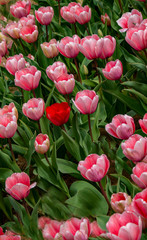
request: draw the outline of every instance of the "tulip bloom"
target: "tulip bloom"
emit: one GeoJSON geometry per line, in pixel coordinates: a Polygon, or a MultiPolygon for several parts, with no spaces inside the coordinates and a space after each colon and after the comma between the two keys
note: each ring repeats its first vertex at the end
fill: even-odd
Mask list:
{"type": "Polygon", "coordinates": [[[119,115],[114,116],[111,123],[110,123],[105,126],[105,130],[111,135],[114,137],[121,139],[128,139],[135,131],[135,125],[134,121],[132,117],[125,114],[126,115],[117,114],[119,115]]]}
{"type": "Polygon", "coordinates": [[[61,225],[60,230],[61,235],[63,236],[64,240],[88,240],[88,238],[90,234],[90,224],[88,219],[84,218],[80,219],[76,218],[71,218],[61,225]]]}
{"type": "Polygon", "coordinates": [[[103,154],[100,156],[96,154],[89,154],[84,161],[80,161],[77,168],[81,173],[81,175],[86,179],[95,182],[100,182],[102,178],[106,175],[109,169],[110,163],[106,155],[104,154],[103,154]]]}
{"type": "Polygon", "coordinates": [[[127,194],[123,192],[120,192],[112,194],[111,199],[111,205],[114,211],[118,213],[121,213],[125,211],[126,207],[130,205],[131,203],[131,197],[127,194]]]}
{"type": "Polygon", "coordinates": [[[18,119],[18,112],[16,108],[14,103],[12,102],[8,105],[6,105],[2,108],[0,108],[0,116],[4,116],[3,115],[8,113],[13,115],[17,118],[15,119],[18,119]]]}
{"type": "Polygon", "coordinates": [[[1,57],[5,56],[5,55],[7,52],[7,45],[5,40],[2,40],[2,42],[0,42],[0,55],[1,57]]]}
{"type": "Polygon", "coordinates": [[[15,80],[15,85],[18,86],[27,91],[29,91],[38,87],[41,76],[41,71],[37,70],[38,69],[34,66],[33,66],[20,70],[15,73],[15,77],[14,82],[15,80]]]}
{"type": "Polygon", "coordinates": [[[44,239],[50,239],[48,240],[59,239],[63,239],[59,237],[61,237],[61,236],[60,232],[59,234],[60,231],[60,227],[62,224],[63,223],[55,220],[50,220],[50,222],[45,224],[45,225],[42,232],[44,239]]]}
{"type": "Polygon", "coordinates": [[[141,189],[147,188],[147,163],[143,162],[138,162],[140,163],[137,163],[135,167],[134,167],[132,171],[133,171],[133,174],[131,174],[131,177],[136,184],[141,188],[143,188],[141,189]]]}
{"type": "Polygon", "coordinates": [[[35,145],[35,151],[38,153],[43,154],[47,152],[49,148],[50,144],[49,138],[47,134],[43,134],[42,133],[38,134],[35,140],[34,147],[35,145]]]}
{"type": "Polygon", "coordinates": [[[43,25],[49,25],[52,20],[52,19],[54,15],[54,11],[52,7],[48,6],[49,7],[41,7],[37,10],[35,10],[35,15],[38,22],[43,25]]]}
{"type": "Polygon", "coordinates": [[[65,6],[61,8],[60,13],[63,19],[72,24],[76,22],[74,11],[75,13],[76,9],[81,7],[81,6],[80,4],[75,2],[72,2],[67,5],[69,6],[65,6]]]}
{"type": "Polygon", "coordinates": [[[75,20],[80,24],[82,25],[85,24],[89,22],[91,18],[91,7],[90,9],[88,5],[87,5],[83,7],[82,6],[75,8],[74,15],[75,20]]]}
{"type": "Polygon", "coordinates": [[[101,235],[101,234],[107,232],[103,230],[102,230],[96,221],[92,222],[90,224],[91,233],[90,231],[90,237],[94,237],[95,238],[101,235]]]}
{"type": "Polygon", "coordinates": [[[40,45],[44,54],[47,58],[51,58],[56,57],[59,53],[58,49],[57,48],[57,43],[56,39],[53,39],[49,42],[44,42],[44,43],[40,45]]]}
{"type": "Polygon", "coordinates": [[[126,211],[121,214],[117,213],[113,214],[109,219],[109,220],[106,225],[107,228],[109,233],[103,234],[100,236],[108,238],[112,240],[116,239],[117,240],[139,240],[141,239],[142,231],[142,225],[141,218],[139,217],[137,217],[137,215],[131,212],[126,212],[126,211]]]}
{"type": "Polygon", "coordinates": [[[39,218],[38,221],[38,228],[42,230],[44,229],[45,225],[50,223],[51,221],[51,219],[47,217],[43,216],[39,218]]]}
{"type": "Polygon", "coordinates": [[[11,114],[12,113],[7,113],[3,115],[0,115],[0,138],[9,138],[13,137],[17,129],[17,120],[16,116],[11,114]]]}
{"type": "Polygon", "coordinates": [[[123,151],[123,153],[128,159],[134,161],[132,162],[136,163],[143,160],[144,162],[147,161],[147,138],[145,137],[143,137],[137,134],[134,134],[127,140],[121,144],[121,147],[123,151]]]}
{"type": "Polygon", "coordinates": [[[139,25],[142,21],[143,20],[141,12],[137,11],[139,10],[134,9],[130,12],[127,12],[123,14],[121,18],[117,20],[117,24],[121,27],[123,28],[119,31],[122,32],[126,32],[129,28],[133,28],[137,25],[139,25]]]}
{"type": "Polygon", "coordinates": [[[123,66],[120,60],[117,59],[116,61],[112,61],[107,63],[105,67],[102,71],[105,77],[110,80],[117,80],[121,78],[123,71],[123,66]]]}
{"type": "Polygon", "coordinates": [[[38,121],[43,115],[45,108],[45,104],[43,99],[39,98],[33,98],[31,99],[26,103],[23,104],[22,110],[24,115],[33,120],[38,121]]]}
{"type": "Polygon", "coordinates": [[[23,1],[18,1],[14,4],[10,6],[10,12],[13,16],[17,18],[26,17],[30,12],[31,7],[31,3],[30,0],[21,0],[23,1]]]}
{"type": "Polygon", "coordinates": [[[18,23],[20,28],[21,28],[27,25],[35,25],[35,16],[30,14],[26,17],[19,18],[21,19],[18,21],[18,23]]]}
{"type": "Polygon", "coordinates": [[[35,187],[36,186],[36,182],[30,185],[30,179],[28,175],[26,173],[22,172],[20,173],[14,173],[9,177],[6,180],[5,185],[5,189],[11,196],[17,200],[20,200],[27,197],[29,195],[30,189],[35,187]]]}
{"type": "Polygon", "coordinates": [[[15,22],[10,22],[12,23],[7,24],[5,28],[5,32],[9,35],[14,39],[19,39],[20,37],[20,29],[19,24],[15,22]]]}
{"type": "Polygon", "coordinates": [[[54,61],[53,65],[49,65],[46,70],[46,73],[49,78],[54,82],[55,80],[64,74],[67,74],[67,69],[65,64],[59,61],[55,62],[54,61]]]}
{"type": "Polygon", "coordinates": [[[143,118],[144,119],[140,119],[139,122],[141,128],[144,133],[147,134],[147,113],[146,113],[143,118]]]}
{"type": "Polygon", "coordinates": [[[107,26],[111,26],[111,22],[110,18],[106,12],[105,15],[101,15],[101,20],[104,25],[107,20],[107,26]]]}
{"type": "Polygon", "coordinates": [[[10,236],[5,234],[1,236],[0,235],[0,240],[21,240],[21,236],[17,235],[18,236],[15,235],[11,236],[10,234],[10,236]]]}
{"type": "Polygon", "coordinates": [[[53,104],[50,106],[46,108],[46,116],[54,125],[59,126],[63,125],[64,124],[68,121],[70,114],[70,108],[67,102],[63,102],[61,103],[57,103],[53,104]]]}
{"type": "Polygon", "coordinates": [[[75,85],[75,80],[73,75],[71,74],[64,74],[58,78],[54,81],[56,87],[59,92],[64,95],[72,93],[73,90],[75,85]]]}
{"type": "Polygon", "coordinates": [[[74,58],[78,55],[79,51],[79,47],[78,46],[80,42],[80,39],[78,35],[74,35],[73,37],[65,37],[62,39],[61,40],[57,45],[57,47],[60,53],[64,56],[68,58],[74,58]]]}
{"type": "Polygon", "coordinates": [[[20,37],[25,41],[28,43],[32,43],[36,41],[38,37],[38,29],[36,25],[27,25],[23,27],[22,28],[20,32],[20,37]]]}
{"type": "Polygon", "coordinates": [[[7,70],[10,74],[15,75],[16,72],[24,68],[25,68],[25,59],[24,59],[22,54],[18,54],[20,55],[15,55],[11,57],[8,58],[6,62],[6,65],[5,66],[7,70]]]}
{"type": "Polygon", "coordinates": [[[90,90],[84,90],[82,91],[81,91],[76,94],[75,101],[73,100],[74,103],[77,109],[78,109],[80,113],[85,114],[91,114],[95,112],[96,110],[99,98],[98,94],[97,96],[95,92],[96,91],[90,90]]]}

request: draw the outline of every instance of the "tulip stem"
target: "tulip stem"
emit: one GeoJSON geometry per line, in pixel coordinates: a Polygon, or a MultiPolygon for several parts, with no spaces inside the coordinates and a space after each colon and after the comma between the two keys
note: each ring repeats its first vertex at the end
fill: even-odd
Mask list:
{"type": "Polygon", "coordinates": [[[104,197],[107,202],[110,209],[111,209],[111,205],[107,196],[101,183],[100,181],[99,184],[99,185],[102,193],[104,197]]]}
{"type": "Polygon", "coordinates": [[[93,142],[93,138],[91,126],[90,115],[89,113],[88,116],[88,121],[90,134],[92,142],[93,142]]]}
{"type": "Polygon", "coordinates": [[[121,10],[122,13],[123,11],[121,0],[118,0],[119,5],[121,10]]]}
{"type": "Polygon", "coordinates": [[[12,147],[11,140],[12,139],[8,138],[9,147],[10,149],[13,161],[16,163],[16,161],[14,153],[12,147]]]}
{"type": "Polygon", "coordinates": [[[61,25],[61,20],[60,7],[60,0],[58,0],[58,5],[59,17],[59,25],[61,25]]]}
{"type": "Polygon", "coordinates": [[[78,74],[78,79],[81,84],[82,84],[82,82],[81,78],[78,64],[76,58],[74,58],[74,60],[78,74]]]}
{"type": "Polygon", "coordinates": [[[25,54],[26,54],[26,51],[21,39],[22,38],[19,38],[20,42],[21,45],[23,49],[25,54]]]}
{"type": "Polygon", "coordinates": [[[73,23],[75,31],[76,36],[77,34],[77,30],[76,23],[73,23]]]}
{"type": "Polygon", "coordinates": [[[85,24],[84,24],[88,35],[90,35],[90,33],[88,29],[88,26],[85,24]]]}
{"type": "Polygon", "coordinates": [[[33,88],[32,91],[34,98],[36,98],[35,90],[33,88]]]}
{"type": "Polygon", "coordinates": [[[38,121],[38,125],[40,133],[42,133],[41,128],[41,126],[39,120],[38,121]]]}
{"type": "Polygon", "coordinates": [[[97,67],[98,69],[98,65],[96,59],[94,61],[97,77],[98,75],[99,84],[101,84],[101,80],[97,67]]]}
{"type": "Polygon", "coordinates": [[[48,25],[46,25],[46,37],[47,43],[49,41],[48,36],[48,25]]]}
{"type": "Polygon", "coordinates": [[[68,104],[70,107],[70,101],[68,93],[67,95],[66,93],[65,97],[68,104]]]}
{"type": "Polygon", "coordinates": [[[51,165],[49,161],[46,153],[44,153],[45,158],[50,167],[51,167],[51,165]]]}

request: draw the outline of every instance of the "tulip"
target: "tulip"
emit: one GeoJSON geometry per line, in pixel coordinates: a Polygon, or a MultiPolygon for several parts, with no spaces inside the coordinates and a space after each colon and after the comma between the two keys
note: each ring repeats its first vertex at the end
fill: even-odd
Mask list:
{"type": "Polygon", "coordinates": [[[56,87],[60,93],[64,95],[72,93],[73,90],[75,85],[75,80],[73,75],[71,74],[64,74],[58,78],[54,81],[56,87]]]}
{"type": "Polygon", "coordinates": [[[59,126],[63,125],[64,124],[68,121],[70,114],[70,108],[67,102],[63,102],[61,103],[57,103],[53,104],[50,106],[46,108],[46,116],[54,125],[59,126]]]}
{"type": "Polygon", "coordinates": [[[20,29],[19,24],[15,22],[10,22],[12,23],[7,24],[5,30],[5,32],[13,38],[15,39],[19,39],[20,37],[20,29]]]}
{"type": "Polygon", "coordinates": [[[86,6],[82,7],[80,6],[74,9],[75,10],[74,13],[74,17],[77,22],[82,25],[88,23],[91,19],[91,10],[87,4],[86,6]]]}
{"type": "Polygon", "coordinates": [[[35,10],[35,15],[38,22],[43,25],[49,25],[52,20],[52,19],[54,15],[54,11],[52,7],[48,6],[49,7],[41,7],[37,10],[35,10]]]}
{"type": "Polygon", "coordinates": [[[4,235],[3,230],[0,226],[0,236],[3,235],[4,235]]]}
{"type": "Polygon", "coordinates": [[[26,103],[23,104],[22,110],[24,115],[33,120],[38,121],[43,115],[45,108],[45,104],[43,99],[39,98],[33,98],[31,99],[26,103]]]}
{"type": "Polygon", "coordinates": [[[57,43],[56,39],[53,39],[49,42],[44,42],[44,43],[40,45],[44,54],[47,58],[51,58],[56,57],[59,53],[58,49],[57,48],[57,43]]]}
{"type": "Polygon", "coordinates": [[[27,25],[23,27],[22,28],[20,32],[20,37],[25,41],[28,43],[32,43],[36,41],[38,37],[38,29],[36,25],[27,25]]]}
{"type": "Polygon", "coordinates": [[[79,111],[80,113],[85,114],[91,114],[95,112],[96,110],[99,98],[98,95],[96,95],[95,91],[89,90],[85,90],[78,92],[76,95],[75,101],[73,100],[74,103],[76,107],[79,111]]]}
{"type": "Polygon", "coordinates": [[[24,17],[20,18],[20,20],[18,22],[20,28],[21,28],[27,25],[35,25],[35,19],[34,15],[29,14],[27,17],[24,17]]]}
{"type": "Polygon", "coordinates": [[[117,213],[113,214],[109,219],[109,220],[106,225],[107,228],[109,233],[103,234],[102,233],[101,237],[105,237],[112,240],[139,240],[141,239],[142,231],[142,225],[141,218],[139,217],[137,217],[137,215],[131,212],[126,212],[126,211],[121,214],[117,213]]]}
{"type": "Polygon", "coordinates": [[[110,18],[106,12],[105,15],[101,15],[101,20],[104,25],[107,20],[107,26],[111,26],[111,22],[110,18]]]}
{"type": "Polygon", "coordinates": [[[114,211],[118,213],[121,213],[125,211],[126,207],[130,205],[131,203],[131,197],[127,194],[123,192],[117,192],[119,193],[114,194],[116,193],[112,194],[111,199],[111,205],[114,211]]]}
{"type": "Polygon", "coordinates": [[[5,66],[7,70],[10,74],[15,75],[16,72],[24,68],[25,68],[25,59],[24,59],[22,54],[18,54],[20,55],[14,55],[13,57],[9,57],[6,62],[6,65],[5,66]]]}
{"type": "Polygon", "coordinates": [[[142,21],[143,20],[141,12],[137,11],[139,10],[134,9],[130,12],[127,12],[123,14],[121,18],[117,20],[117,24],[121,27],[123,28],[119,31],[122,32],[126,32],[128,29],[133,28],[137,25],[139,25],[142,21]]]}
{"type": "Polygon", "coordinates": [[[54,61],[53,65],[49,65],[46,70],[47,75],[53,82],[58,78],[64,74],[67,74],[67,69],[65,64],[59,61],[55,62],[54,61]]]}
{"type": "Polygon", "coordinates": [[[141,128],[144,133],[147,134],[147,113],[146,113],[143,118],[144,119],[140,119],[139,122],[141,128]]]}
{"type": "Polygon", "coordinates": [[[61,237],[60,239],[61,235],[60,232],[59,234],[60,230],[60,226],[62,225],[62,222],[59,222],[54,220],[50,220],[50,222],[45,224],[45,227],[44,227],[42,232],[43,234],[44,239],[47,240],[62,239],[61,237]]]}
{"type": "Polygon", "coordinates": [[[142,162],[138,162],[140,163],[137,163],[135,167],[134,167],[132,171],[133,171],[133,174],[131,174],[131,177],[136,184],[141,188],[143,188],[141,189],[147,188],[147,163],[142,162]]]}
{"type": "Polygon", "coordinates": [[[21,240],[21,236],[17,235],[18,236],[14,235],[16,236],[12,236],[2,235],[4,236],[0,236],[0,240],[21,240]]]}
{"type": "Polygon", "coordinates": [[[0,115],[0,138],[9,138],[13,137],[17,129],[17,120],[16,116],[10,113],[5,113],[7,114],[0,115]]]}
{"type": "Polygon", "coordinates": [[[147,48],[147,40],[146,42],[147,29],[146,24],[143,23],[141,24],[137,27],[131,28],[127,31],[125,39],[128,44],[133,48],[138,51],[142,50],[146,48],[147,48]]]}
{"type": "Polygon", "coordinates": [[[38,153],[43,154],[47,152],[49,148],[50,144],[49,138],[47,134],[43,134],[42,133],[38,134],[35,140],[34,147],[35,145],[35,151],[38,153]]]}
{"type": "Polygon", "coordinates": [[[38,69],[34,66],[32,66],[18,71],[15,73],[15,77],[14,82],[15,80],[15,85],[18,86],[27,91],[29,91],[38,87],[41,76],[41,72],[37,70],[38,69]]]}
{"type": "Polygon", "coordinates": [[[79,49],[78,45],[80,42],[80,37],[79,39],[78,35],[74,35],[73,37],[65,37],[62,39],[61,40],[57,45],[57,47],[60,53],[64,56],[68,58],[74,58],[78,55],[79,51],[79,49]]]}
{"type": "Polygon", "coordinates": [[[88,240],[88,238],[90,234],[90,224],[88,219],[84,218],[80,219],[76,218],[71,218],[61,225],[60,230],[61,235],[62,235],[64,240],[88,240]]]}
{"type": "Polygon", "coordinates": [[[5,55],[7,52],[7,45],[5,40],[4,39],[1,43],[0,41],[0,55],[1,57],[5,56],[5,55]]]}
{"type": "Polygon", "coordinates": [[[30,179],[28,175],[24,172],[20,172],[22,173],[14,173],[9,177],[6,180],[5,185],[5,189],[11,196],[17,200],[20,200],[27,197],[29,195],[30,189],[35,187],[36,186],[36,182],[30,185],[30,179]]]}
{"type": "Polygon", "coordinates": [[[105,77],[110,80],[117,80],[121,78],[123,71],[123,67],[121,61],[117,59],[116,61],[111,61],[107,63],[105,67],[102,71],[105,77]]]}
{"type": "Polygon", "coordinates": [[[14,4],[10,6],[10,12],[13,16],[17,18],[26,17],[30,12],[31,7],[31,3],[30,0],[21,0],[23,1],[18,1],[14,4]]]}
{"type": "Polygon", "coordinates": [[[74,16],[75,9],[80,7],[82,6],[78,3],[72,2],[67,5],[69,6],[65,6],[61,8],[60,13],[63,19],[72,24],[76,22],[75,15],[74,16]]]}
{"type": "Polygon", "coordinates": [[[12,102],[8,105],[6,105],[2,108],[0,108],[0,116],[4,116],[3,115],[8,113],[13,115],[17,118],[15,119],[18,119],[18,112],[16,108],[14,103],[12,102]]]}
{"type": "Polygon", "coordinates": [[[51,221],[51,219],[47,217],[43,216],[39,218],[38,221],[38,228],[42,230],[44,229],[45,225],[50,223],[51,221]]]}
{"type": "Polygon", "coordinates": [[[110,123],[105,126],[105,130],[111,135],[114,137],[121,139],[128,139],[135,131],[135,125],[134,121],[132,117],[125,114],[126,115],[117,114],[119,115],[114,116],[111,123],[110,123]]]}
{"type": "Polygon", "coordinates": [[[147,161],[147,138],[145,137],[143,137],[137,134],[136,134],[134,135],[133,135],[127,140],[121,144],[121,147],[123,151],[123,153],[128,159],[134,161],[132,162],[136,163],[140,161],[147,161]]]}
{"type": "Polygon", "coordinates": [[[95,238],[101,235],[101,234],[107,232],[103,230],[102,230],[96,221],[92,222],[90,224],[91,234],[90,232],[90,237],[94,237],[95,238]]]}

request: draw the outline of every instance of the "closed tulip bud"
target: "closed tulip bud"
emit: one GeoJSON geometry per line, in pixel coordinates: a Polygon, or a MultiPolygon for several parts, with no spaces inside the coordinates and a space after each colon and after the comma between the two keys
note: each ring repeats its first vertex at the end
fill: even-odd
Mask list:
{"type": "Polygon", "coordinates": [[[74,58],[78,55],[79,51],[79,46],[78,46],[80,42],[80,39],[78,35],[74,35],[73,37],[65,37],[62,39],[61,40],[57,45],[57,47],[60,53],[64,56],[68,58],[74,58]]]}
{"type": "Polygon", "coordinates": [[[57,43],[56,39],[53,39],[49,42],[44,42],[44,43],[40,45],[44,54],[47,58],[51,58],[56,57],[59,53],[58,49],[57,48],[57,43]]]}
{"type": "Polygon", "coordinates": [[[19,39],[20,37],[20,29],[19,24],[15,22],[10,22],[12,23],[7,24],[5,30],[5,32],[9,35],[14,39],[19,39]]]}
{"type": "Polygon", "coordinates": [[[35,15],[38,22],[43,25],[49,25],[52,20],[52,19],[54,15],[54,11],[52,7],[48,6],[46,7],[41,7],[37,10],[35,10],[35,15]]]}
{"type": "Polygon", "coordinates": [[[33,98],[31,99],[26,103],[23,104],[22,110],[24,115],[33,120],[37,120],[36,121],[40,119],[43,115],[45,108],[45,104],[43,99],[39,98],[33,98]]]}
{"type": "Polygon", "coordinates": [[[18,54],[20,55],[14,55],[13,57],[9,57],[6,62],[6,65],[5,66],[7,70],[10,74],[15,75],[16,72],[24,68],[25,68],[25,59],[24,59],[22,54],[18,54]]]}
{"type": "Polygon", "coordinates": [[[64,95],[72,93],[73,90],[75,85],[75,80],[73,75],[71,74],[64,74],[58,78],[54,81],[56,87],[60,93],[64,95]]]}
{"type": "Polygon", "coordinates": [[[35,151],[38,153],[43,154],[47,152],[49,148],[50,144],[49,138],[47,134],[43,134],[41,133],[38,135],[37,136],[35,140],[34,147],[35,145],[35,151]]]}
{"type": "Polygon", "coordinates": [[[6,191],[14,198],[17,200],[20,200],[25,198],[29,195],[30,189],[34,188],[36,186],[36,182],[30,185],[30,179],[28,175],[24,172],[20,172],[22,173],[14,173],[9,177],[6,179],[5,186],[6,191]]]}
{"type": "Polygon", "coordinates": [[[16,116],[10,113],[5,113],[7,114],[0,115],[0,138],[9,138],[13,137],[17,129],[17,120],[16,116]]]}
{"type": "Polygon", "coordinates": [[[89,71],[88,73],[88,69],[85,64],[84,66],[83,64],[83,73],[84,75],[88,75],[89,71]]]}
{"type": "Polygon", "coordinates": [[[127,194],[122,192],[118,192],[120,193],[112,194],[111,199],[111,205],[114,211],[118,213],[120,213],[124,212],[127,207],[131,204],[131,197],[127,194]]]}
{"type": "Polygon", "coordinates": [[[6,105],[2,108],[0,108],[0,116],[8,113],[13,115],[17,118],[15,119],[18,119],[18,112],[16,108],[14,103],[12,102],[8,105],[6,105]]]}
{"type": "Polygon", "coordinates": [[[20,33],[20,37],[25,41],[28,43],[32,43],[36,41],[38,37],[38,29],[36,25],[27,25],[23,27],[22,26],[20,33]]]}
{"type": "Polygon", "coordinates": [[[112,61],[107,63],[104,69],[102,69],[102,71],[105,77],[110,80],[115,80],[113,81],[120,79],[122,75],[123,71],[123,66],[120,60],[117,59],[116,61],[112,61]]]}
{"type": "Polygon", "coordinates": [[[140,119],[139,122],[141,128],[144,133],[147,134],[147,113],[146,113],[143,118],[144,119],[140,119]]]}
{"type": "Polygon", "coordinates": [[[5,40],[4,39],[1,43],[0,41],[0,55],[1,57],[5,56],[5,55],[7,52],[7,45],[5,40]]]}
{"type": "Polygon", "coordinates": [[[101,39],[103,36],[103,34],[101,30],[99,28],[98,31],[98,35],[101,39]]]}
{"type": "Polygon", "coordinates": [[[67,70],[66,65],[62,62],[59,61],[55,62],[51,65],[48,66],[46,70],[46,73],[47,75],[53,82],[58,78],[64,74],[67,74],[67,70]]]}
{"type": "Polygon", "coordinates": [[[133,171],[133,174],[131,174],[131,177],[136,184],[141,188],[143,188],[141,189],[147,188],[147,163],[143,162],[138,162],[140,163],[137,163],[135,167],[134,167],[132,171],[133,171]]]}
{"type": "Polygon", "coordinates": [[[31,7],[31,3],[30,0],[21,0],[23,1],[18,1],[14,4],[10,6],[10,12],[13,16],[17,18],[26,17],[30,12],[31,7]]]}
{"type": "Polygon", "coordinates": [[[107,22],[107,26],[111,26],[111,22],[110,18],[106,12],[105,15],[101,15],[101,20],[104,25],[105,23],[106,22],[107,22]]]}

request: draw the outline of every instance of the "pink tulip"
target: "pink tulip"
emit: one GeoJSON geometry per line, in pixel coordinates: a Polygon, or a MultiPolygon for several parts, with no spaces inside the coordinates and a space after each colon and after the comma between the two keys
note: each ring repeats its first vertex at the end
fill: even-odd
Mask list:
{"type": "Polygon", "coordinates": [[[20,37],[25,41],[28,43],[32,43],[36,41],[38,37],[38,29],[36,25],[27,25],[23,27],[22,28],[20,32],[20,37]]]}
{"type": "Polygon", "coordinates": [[[80,219],[76,218],[71,218],[61,225],[60,230],[61,235],[62,235],[64,240],[88,240],[88,238],[90,234],[90,224],[88,219],[84,218],[80,219]]]}
{"type": "Polygon", "coordinates": [[[137,11],[139,10],[134,9],[130,12],[127,12],[123,14],[121,18],[117,20],[117,24],[121,27],[123,28],[119,31],[122,32],[126,32],[128,29],[133,28],[139,25],[142,21],[143,20],[141,12],[137,11]]]}
{"type": "Polygon", "coordinates": [[[72,24],[76,22],[75,15],[76,14],[74,14],[77,8],[79,9],[81,6],[80,4],[75,2],[72,2],[67,5],[69,6],[65,6],[61,8],[60,13],[63,19],[72,24]]]}
{"type": "Polygon", "coordinates": [[[131,203],[131,197],[127,194],[123,192],[117,192],[119,193],[115,193],[111,195],[111,205],[114,211],[118,213],[121,213],[125,211],[126,207],[130,205],[131,203]]]}
{"type": "Polygon", "coordinates": [[[23,104],[22,110],[24,115],[33,120],[37,120],[36,121],[40,119],[43,115],[45,108],[45,104],[43,99],[39,98],[33,98],[31,99],[26,103],[23,104]]]}
{"type": "Polygon", "coordinates": [[[97,96],[95,92],[96,91],[88,90],[84,90],[79,92],[76,94],[75,102],[73,99],[73,101],[76,107],[79,111],[80,113],[85,114],[91,114],[95,112],[96,111],[99,98],[98,94],[97,96]]]}
{"type": "Polygon", "coordinates": [[[91,10],[88,5],[87,5],[83,7],[81,6],[80,6],[76,8],[75,9],[74,13],[74,17],[77,22],[82,25],[85,24],[89,22],[91,18],[91,10]]]}
{"type": "Polygon", "coordinates": [[[95,238],[101,235],[101,234],[107,232],[103,230],[102,230],[96,221],[92,222],[90,224],[91,234],[90,232],[90,237],[94,237],[95,238]]]}
{"type": "Polygon", "coordinates": [[[121,144],[121,147],[123,151],[123,153],[128,159],[133,161],[135,163],[142,161],[146,162],[147,160],[147,138],[145,137],[143,137],[137,134],[136,134],[134,135],[133,135],[127,140],[121,144]]]}
{"type": "Polygon", "coordinates": [[[138,51],[142,50],[146,48],[147,48],[147,43],[146,39],[147,31],[147,27],[145,23],[140,24],[138,27],[131,28],[127,31],[125,39],[128,44],[133,48],[138,51]]]}
{"type": "Polygon", "coordinates": [[[132,171],[133,171],[133,174],[131,174],[131,177],[136,184],[141,188],[143,188],[141,189],[147,188],[147,163],[142,162],[138,162],[140,163],[137,163],[135,167],[134,167],[132,171]]]}
{"type": "Polygon", "coordinates": [[[13,137],[17,129],[17,120],[16,116],[10,113],[7,113],[3,115],[0,115],[0,138],[9,138],[13,137]]]}
{"type": "Polygon", "coordinates": [[[134,121],[132,117],[125,114],[126,115],[117,114],[119,115],[114,116],[111,123],[110,123],[105,126],[105,130],[111,135],[114,137],[121,139],[128,139],[135,131],[135,126],[134,121]]]}
{"type": "Polygon", "coordinates": [[[139,240],[141,239],[142,231],[142,225],[141,218],[139,217],[137,217],[137,215],[131,212],[126,212],[126,211],[121,214],[117,213],[116,213],[112,215],[106,225],[107,228],[109,233],[105,234],[102,234],[101,237],[105,237],[110,239],[113,240],[139,240]]]}
{"type": "Polygon", "coordinates": [[[46,73],[49,78],[54,82],[55,80],[64,74],[67,74],[67,69],[65,64],[59,61],[55,62],[54,61],[53,65],[49,65],[46,70],[46,73]]]}
{"type": "Polygon", "coordinates": [[[21,236],[17,235],[18,236],[12,236],[2,235],[1,237],[0,235],[0,240],[21,240],[21,236]]]}
{"type": "Polygon", "coordinates": [[[75,85],[75,80],[73,75],[71,74],[64,74],[58,78],[54,81],[56,87],[59,92],[64,95],[72,93],[75,85]]]}
{"type": "Polygon", "coordinates": [[[14,173],[9,177],[6,180],[5,185],[5,189],[11,196],[17,200],[20,200],[27,197],[29,195],[30,189],[35,187],[36,186],[36,182],[30,185],[30,179],[28,175],[24,172],[20,172],[22,173],[14,173]]]}
{"type": "Polygon", "coordinates": [[[21,0],[23,1],[18,1],[14,4],[10,6],[10,12],[13,16],[17,18],[26,17],[30,12],[31,7],[31,3],[30,0],[21,0]]]}
{"type": "Polygon", "coordinates": [[[110,163],[106,155],[104,154],[103,154],[100,156],[96,154],[89,154],[84,161],[80,161],[78,165],[78,169],[81,173],[81,175],[86,179],[95,182],[100,182],[102,178],[106,175],[109,169],[110,163]]]}
{"type": "Polygon", "coordinates": [[[0,116],[1,116],[8,113],[13,115],[17,118],[15,119],[18,119],[18,112],[16,108],[14,103],[12,101],[9,105],[6,105],[2,108],[0,108],[0,116]]]}
{"type": "Polygon", "coordinates": [[[44,229],[45,225],[50,223],[51,221],[51,219],[47,217],[43,216],[39,218],[38,221],[38,228],[42,230],[44,229]]]}
{"type": "Polygon", "coordinates": [[[32,66],[18,71],[15,73],[15,77],[14,82],[15,80],[15,85],[18,86],[27,91],[29,91],[38,87],[41,76],[41,72],[38,70],[37,69],[35,66],[32,66]]]}
{"type": "Polygon", "coordinates": [[[43,154],[47,152],[49,148],[50,144],[49,138],[47,134],[43,134],[42,133],[38,134],[35,140],[34,147],[35,145],[35,151],[38,153],[43,154]]]}
{"type": "Polygon", "coordinates": [[[12,23],[7,24],[5,29],[5,33],[9,35],[13,38],[15,39],[19,39],[20,37],[20,29],[19,24],[15,22],[10,22],[12,23]]]}
{"type": "Polygon", "coordinates": [[[86,38],[81,39],[81,41],[79,45],[80,52],[88,59],[91,60],[97,58],[99,58],[104,59],[112,56],[114,52],[116,44],[116,42],[115,38],[114,38],[109,35],[104,37],[105,38],[99,38],[95,33],[94,35],[85,37],[86,38]]]}
{"type": "Polygon", "coordinates": [[[107,26],[111,26],[111,22],[110,18],[106,12],[105,15],[101,15],[101,20],[104,25],[107,20],[107,26]]]}
{"type": "Polygon", "coordinates": [[[47,58],[51,58],[56,57],[59,53],[58,49],[57,48],[57,43],[56,39],[53,39],[49,42],[44,42],[44,43],[40,45],[44,54],[47,58]]]}
{"type": "Polygon", "coordinates": [[[78,46],[80,42],[80,39],[78,35],[74,35],[73,37],[65,37],[62,39],[61,40],[57,45],[57,47],[60,53],[64,56],[68,58],[74,58],[78,55],[79,51],[79,47],[78,46]]]}
{"type": "Polygon", "coordinates": [[[15,75],[16,72],[24,68],[25,68],[25,59],[24,59],[22,54],[18,54],[20,55],[14,55],[13,57],[9,57],[6,62],[6,65],[5,66],[7,70],[10,74],[15,75]]]}
{"type": "Polygon", "coordinates": [[[139,122],[141,128],[144,133],[147,134],[147,113],[146,113],[143,118],[144,119],[140,119],[139,122]]]}
{"type": "Polygon", "coordinates": [[[5,40],[2,40],[2,42],[0,42],[0,55],[1,57],[5,56],[5,55],[7,52],[7,45],[5,40]]]}
{"type": "Polygon", "coordinates": [[[105,77],[110,80],[117,80],[121,78],[123,71],[123,66],[120,60],[117,59],[116,61],[111,61],[107,63],[105,67],[102,71],[105,77]]]}
{"type": "Polygon", "coordinates": [[[19,18],[21,19],[18,21],[18,23],[20,28],[21,28],[27,25],[35,25],[35,16],[30,14],[26,17],[19,18]]]}
{"type": "Polygon", "coordinates": [[[35,10],[35,12],[36,18],[39,23],[43,25],[49,25],[51,22],[54,15],[54,11],[52,7],[48,6],[49,7],[41,7],[37,10],[35,10]]]}
{"type": "Polygon", "coordinates": [[[60,232],[59,234],[60,228],[60,227],[62,224],[62,222],[59,222],[54,220],[50,220],[50,222],[44,225],[46,226],[44,227],[42,232],[43,234],[44,239],[47,240],[62,239],[60,232]]]}

